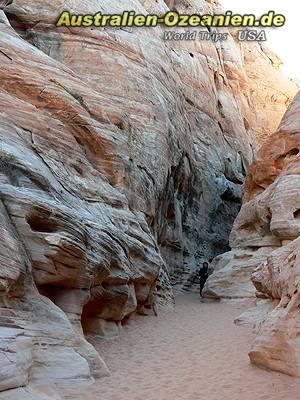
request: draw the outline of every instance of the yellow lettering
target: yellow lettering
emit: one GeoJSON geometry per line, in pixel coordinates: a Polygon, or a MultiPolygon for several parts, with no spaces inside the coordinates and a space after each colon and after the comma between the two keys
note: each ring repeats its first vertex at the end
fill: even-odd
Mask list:
{"type": "Polygon", "coordinates": [[[107,26],[108,23],[110,19],[110,15],[103,15],[102,18],[101,26],[103,27],[107,26]]]}
{"type": "Polygon", "coordinates": [[[99,11],[98,13],[94,15],[94,26],[96,27],[100,27],[101,25],[102,14],[99,11]]]}
{"type": "Polygon", "coordinates": [[[192,27],[196,27],[200,25],[200,22],[201,20],[199,15],[191,15],[189,19],[189,25],[192,27]]]}
{"type": "Polygon", "coordinates": [[[115,27],[119,27],[121,26],[122,18],[120,15],[112,15],[110,21],[110,26],[115,27]]]}
{"type": "Polygon", "coordinates": [[[137,15],[136,17],[135,15],[134,21],[134,25],[138,27],[141,27],[145,25],[145,21],[146,19],[144,15],[137,15]]]}
{"type": "Polygon", "coordinates": [[[69,27],[71,25],[70,20],[70,13],[68,11],[64,11],[60,16],[56,24],[57,27],[65,26],[69,27]]]}
{"type": "Polygon", "coordinates": [[[83,16],[81,15],[72,15],[71,18],[71,26],[74,27],[78,27],[82,26],[82,22],[83,16]]]}
{"type": "Polygon", "coordinates": [[[278,14],[279,15],[275,15],[273,19],[273,26],[278,27],[280,27],[284,25],[286,20],[284,15],[278,14]]]}
{"type": "Polygon", "coordinates": [[[86,27],[89,27],[93,25],[94,19],[92,15],[85,15],[83,18],[83,20],[82,25],[86,27]]]}
{"type": "Polygon", "coordinates": [[[179,20],[179,16],[178,12],[174,11],[170,11],[165,15],[164,22],[166,26],[171,27],[175,26],[177,25],[179,20]]]}
{"type": "Polygon", "coordinates": [[[189,23],[189,16],[187,15],[182,15],[181,14],[180,19],[178,26],[181,27],[187,27],[189,23]]]}
{"type": "Polygon", "coordinates": [[[203,15],[201,21],[201,25],[204,26],[212,26],[212,16],[210,15],[203,15]]]}

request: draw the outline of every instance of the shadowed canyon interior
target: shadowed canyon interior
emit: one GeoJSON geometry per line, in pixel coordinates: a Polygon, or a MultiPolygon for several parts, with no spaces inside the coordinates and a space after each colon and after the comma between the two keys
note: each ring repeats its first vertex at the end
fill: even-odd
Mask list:
{"type": "Polygon", "coordinates": [[[208,0],[171,1],[137,0],[113,2],[106,0],[45,0],[38,5],[32,0],[15,0],[0,12],[0,310],[0,392],[32,384],[54,384],[65,388],[109,375],[105,361],[85,337],[90,335],[115,336],[133,315],[153,306],[153,300],[162,307],[173,307],[175,293],[193,289],[191,277],[203,261],[213,259],[214,272],[205,287],[205,296],[216,298],[232,298],[257,297],[257,307],[240,320],[262,319],[250,357],[255,364],[300,377],[299,306],[298,280],[300,271],[299,252],[300,217],[299,186],[300,145],[299,94],[289,108],[277,132],[272,137],[299,87],[279,71],[280,59],[260,43],[237,43],[234,30],[227,41],[162,41],[162,27],[142,29],[106,29],[54,28],[58,10],[69,9],[77,13],[119,13],[130,8],[142,13],[160,13],[174,7],[182,13],[221,13],[223,9],[218,1],[208,0]]]}

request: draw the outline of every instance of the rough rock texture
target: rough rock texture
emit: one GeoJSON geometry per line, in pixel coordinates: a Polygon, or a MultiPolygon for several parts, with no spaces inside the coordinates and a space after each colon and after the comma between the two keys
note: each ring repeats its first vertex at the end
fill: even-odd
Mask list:
{"type": "Polygon", "coordinates": [[[300,377],[300,320],[299,313],[300,299],[299,295],[300,273],[300,170],[300,92],[295,98],[284,117],[276,133],[268,139],[261,149],[249,170],[244,203],[235,223],[231,237],[231,242],[234,249],[217,260],[216,274],[212,275],[207,285],[206,292],[208,296],[225,297],[243,297],[243,291],[246,287],[245,295],[256,293],[257,297],[264,297],[268,299],[265,309],[261,308],[261,302],[258,302],[258,308],[241,317],[241,322],[255,312],[257,338],[249,355],[252,362],[260,366],[300,377]],[[251,272],[252,274],[253,290],[249,292],[251,272]],[[242,285],[236,288],[236,276],[242,285]],[[230,284],[234,279],[234,285],[230,284]]]}
{"type": "Polygon", "coordinates": [[[14,389],[6,391],[0,393],[0,400],[62,400],[60,396],[56,391],[56,390],[50,387],[44,386],[38,387],[30,387],[14,389]]]}
{"type": "Polygon", "coordinates": [[[245,120],[245,125],[248,126],[255,136],[259,146],[270,136],[270,133],[274,133],[277,129],[288,105],[290,104],[297,92],[297,88],[296,84],[281,73],[280,68],[282,61],[269,49],[261,42],[258,44],[254,42],[239,42],[244,61],[245,69],[250,87],[251,104],[251,108],[254,112],[254,117],[249,121],[245,120]]]}
{"type": "MultiPolygon", "coordinates": [[[[252,105],[252,83],[247,76],[244,56],[232,38],[222,44],[210,42],[162,42],[162,29],[119,30],[111,29],[54,29],[53,24],[61,10],[68,9],[76,13],[119,12],[125,9],[134,9],[140,12],[162,12],[168,10],[165,2],[128,0],[117,2],[93,0],[45,1],[37,6],[33,0],[14,0],[0,15],[0,251],[0,392],[30,383],[66,385],[90,381],[109,372],[93,346],[84,340],[83,331],[113,336],[135,312],[151,306],[154,292],[168,303],[173,298],[170,282],[182,284],[184,277],[200,260],[214,256],[226,250],[228,234],[239,208],[245,172],[252,159],[255,140],[251,126],[256,117],[252,105]]],[[[219,11],[216,1],[189,1],[188,12],[219,11]]],[[[263,53],[260,63],[269,76],[274,72],[274,65],[263,53]]],[[[186,2],[176,1],[176,7],[185,10],[186,2]]],[[[268,97],[264,104],[267,109],[271,101],[268,97]]]]}
{"type": "Polygon", "coordinates": [[[281,240],[281,246],[270,254],[254,273],[252,279],[254,284],[258,291],[280,302],[268,315],[258,333],[257,339],[250,354],[250,359],[256,364],[300,377],[300,346],[299,337],[300,329],[299,306],[299,286],[300,266],[299,259],[300,241],[299,198],[300,124],[300,94],[298,94],[285,116],[276,135],[264,147],[252,167],[247,185],[249,199],[268,194],[268,206],[271,217],[270,224],[270,231],[281,240]],[[258,193],[264,190],[262,194],[258,193]]]}
{"type": "Polygon", "coordinates": [[[203,293],[205,297],[214,298],[227,298],[229,299],[253,297],[255,296],[255,289],[251,281],[251,275],[260,262],[264,261],[266,257],[274,247],[271,248],[267,247],[257,248],[248,247],[242,248],[236,247],[231,251],[217,257],[212,262],[213,273],[209,278],[205,286],[203,293]]]}
{"type": "Polygon", "coordinates": [[[300,377],[300,318],[299,314],[300,300],[299,294],[300,288],[300,259],[299,255],[300,247],[300,237],[289,244],[278,249],[270,254],[266,261],[257,269],[253,275],[253,282],[257,289],[279,302],[277,306],[265,316],[263,324],[260,324],[255,342],[249,355],[252,362],[260,366],[300,377]]]}

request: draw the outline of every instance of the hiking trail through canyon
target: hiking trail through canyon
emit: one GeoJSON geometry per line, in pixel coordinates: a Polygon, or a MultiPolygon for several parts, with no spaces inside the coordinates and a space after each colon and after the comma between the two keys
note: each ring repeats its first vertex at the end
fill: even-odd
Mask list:
{"type": "Polygon", "coordinates": [[[103,356],[111,371],[111,376],[97,381],[95,385],[82,388],[75,391],[68,390],[63,393],[65,399],[108,400],[266,400],[299,399],[300,380],[278,373],[260,369],[250,364],[248,355],[253,337],[250,328],[235,325],[233,320],[248,308],[246,303],[210,302],[206,300],[200,300],[196,293],[177,296],[174,311],[160,313],[158,317],[152,316],[145,317],[139,316],[124,327],[119,338],[113,340],[93,339],[92,343],[103,356]]]}

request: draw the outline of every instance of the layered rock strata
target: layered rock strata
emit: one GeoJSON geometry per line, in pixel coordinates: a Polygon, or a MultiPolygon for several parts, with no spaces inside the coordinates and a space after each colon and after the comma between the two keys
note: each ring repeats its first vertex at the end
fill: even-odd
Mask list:
{"type": "MultiPolygon", "coordinates": [[[[255,147],[251,83],[245,67],[246,59],[231,36],[225,43],[201,42],[163,42],[161,28],[136,30],[55,28],[54,24],[60,11],[67,9],[75,13],[117,13],[130,8],[142,13],[167,11],[167,5],[161,1],[77,1],[56,0],[39,4],[31,0],[15,0],[0,12],[0,216],[0,392],[29,384],[55,383],[61,386],[90,381],[109,372],[99,354],[84,338],[83,333],[113,335],[136,313],[152,306],[154,290],[164,303],[172,302],[171,281],[181,287],[185,277],[200,261],[221,253],[228,248],[228,235],[240,205],[244,177],[255,147]]],[[[211,1],[177,1],[172,5],[189,12],[219,12],[219,4],[211,1]]],[[[273,63],[262,53],[259,65],[264,65],[261,77],[275,73],[273,63]]],[[[268,109],[271,101],[268,96],[265,104],[268,109]]]]}
{"type": "Polygon", "coordinates": [[[207,296],[226,297],[237,297],[252,296],[256,293],[257,298],[266,298],[267,308],[259,308],[256,314],[256,340],[249,355],[252,362],[260,366],[300,377],[300,351],[299,336],[300,330],[299,303],[299,278],[300,264],[299,260],[300,214],[299,190],[300,136],[300,94],[298,94],[285,115],[276,133],[268,139],[259,152],[249,170],[245,186],[246,190],[242,208],[235,222],[231,237],[232,251],[216,259],[216,274],[211,277],[207,285],[206,292],[207,296]]]}

